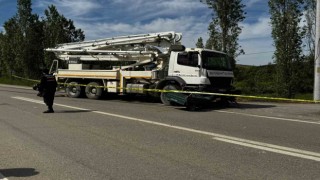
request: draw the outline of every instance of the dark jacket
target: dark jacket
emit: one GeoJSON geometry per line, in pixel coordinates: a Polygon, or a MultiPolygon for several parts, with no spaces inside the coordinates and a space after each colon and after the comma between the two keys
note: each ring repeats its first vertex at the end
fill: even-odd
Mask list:
{"type": "Polygon", "coordinates": [[[47,93],[55,93],[57,85],[57,83],[55,77],[51,74],[43,74],[43,75],[40,81],[39,87],[38,91],[44,94],[47,93]]]}

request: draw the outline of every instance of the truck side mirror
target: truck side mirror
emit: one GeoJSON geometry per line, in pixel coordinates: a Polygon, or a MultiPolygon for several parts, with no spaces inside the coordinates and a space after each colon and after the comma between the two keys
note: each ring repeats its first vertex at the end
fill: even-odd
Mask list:
{"type": "Polygon", "coordinates": [[[53,61],[50,68],[49,73],[56,73],[58,71],[59,61],[57,60],[53,60],[53,61]]]}

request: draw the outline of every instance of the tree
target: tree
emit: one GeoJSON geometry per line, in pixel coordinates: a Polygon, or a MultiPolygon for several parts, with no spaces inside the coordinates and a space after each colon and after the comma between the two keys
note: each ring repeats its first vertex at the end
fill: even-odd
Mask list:
{"type": "MultiPolygon", "coordinates": [[[[206,48],[219,50],[224,52],[234,59],[239,55],[244,53],[244,52],[238,42],[238,38],[242,30],[239,24],[241,22],[245,19],[245,14],[244,10],[245,5],[242,4],[241,0],[200,0],[203,2],[207,3],[209,7],[213,10],[212,17],[212,21],[208,27],[209,33],[209,38],[206,43],[206,48]]],[[[233,67],[235,67],[235,61],[232,62],[233,67]]]]}
{"type": "MultiPolygon", "coordinates": [[[[80,29],[76,29],[74,25],[72,20],[68,19],[67,19],[62,15],[60,15],[55,6],[51,5],[45,11],[45,17],[41,20],[43,21],[44,35],[44,47],[47,48],[54,47],[58,44],[63,43],[74,42],[83,41],[85,38],[84,32],[80,29]]],[[[45,53],[45,66],[48,66],[55,57],[53,53],[45,53]]]]}
{"type": "Polygon", "coordinates": [[[272,31],[272,36],[274,40],[274,43],[276,50],[274,54],[274,57],[276,65],[276,76],[277,94],[281,96],[290,98],[293,97],[295,92],[297,92],[297,87],[301,81],[299,69],[301,65],[302,43],[302,32],[299,24],[301,20],[303,0],[269,0],[269,4],[271,17],[272,31]]]}
{"type": "Polygon", "coordinates": [[[199,39],[198,37],[198,40],[196,44],[196,47],[199,48],[204,48],[203,40],[201,36],[199,39]]]}
{"type": "Polygon", "coordinates": [[[299,87],[299,92],[304,93],[311,93],[313,92],[314,80],[314,72],[315,50],[315,44],[316,22],[316,1],[314,0],[305,0],[305,7],[304,11],[305,19],[303,30],[304,30],[304,37],[303,41],[304,45],[303,47],[306,48],[305,57],[304,55],[303,61],[303,65],[299,71],[303,72],[300,77],[304,81],[301,81],[301,83],[299,87]]]}
{"type": "Polygon", "coordinates": [[[17,2],[18,8],[17,13],[15,17],[17,21],[19,30],[16,36],[19,40],[19,45],[17,45],[17,50],[21,52],[17,57],[17,63],[22,66],[17,66],[22,70],[15,73],[22,75],[28,77],[36,77],[39,75],[43,60],[42,51],[43,47],[41,42],[43,38],[42,25],[37,14],[32,14],[32,10],[31,6],[32,6],[31,0],[18,0],[17,2]]]}
{"type": "Polygon", "coordinates": [[[10,18],[9,20],[4,23],[4,28],[6,33],[3,35],[2,40],[2,48],[1,46],[2,52],[2,57],[4,69],[4,72],[10,74],[14,73],[19,66],[17,63],[17,57],[16,59],[18,52],[17,47],[19,43],[19,39],[17,38],[18,30],[18,24],[15,18],[10,18]]]}
{"type": "Polygon", "coordinates": [[[30,26],[27,31],[26,39],[26,43],[28,45],[25,47],[26,51],[27,63],[27,74],[31,77],[35,77],[33,78],[39,77],[40,69],[43,69],[44,65],[45,65],[44,60],[44,53],[43,49],[44,49],[43,43],[44,39],[43,25],[41,21],[39,20],[39,16],[37,15],[32,15],[30,18],[30,26]]]}
{"type": "Polygon", "coordinates": [[[0,34],[0,77],[1,77],[4,71],[4,63],[3,54],[4,40],[4,35],[1,31],[0,34]]]}
{"type": "Polygon", "coordinates": [[[304,29],[305,31],[305,39],[306,45],[311,54],[314,55],[315,47],[315,36],[316,28],[315,30],[316,22],[316,1],[314,0],[305,0],[305,19],[306,17],[304,29]]]}
{"type": "Polygon", "coordinates": [[[72,21],[59,14],[54,6],[49,6],[49,9],[45,11],[46,18],[42,18],[42,22],[37,14],[32,14],[31,0],[17,0],[17,14],[4,23],[5,33],[0,34],[0,64],[3,72],[31,78],[37,78],[40,74],[40,69],[48,66],[54,58],[53,54],[50,55],[44,54],[44,48],[50,47],[54,47],[59,43],[75,42],[84,40],[84,32],[80,29],[76,29],[72,21]]]}
{"type": "Polygon", "coordinates": [[[41,51],[43,48],[41,41],[42,37],[42,26],[37,15],[32,13],[31,0],[17,0],[17,11],[16,15],[4,23],[5,32],[6,32],[3,36],[2,41],[3,45],[2,50],[3,63],[7,72],[16,74],[21,76],[30,77],[35,77],[39,74],[39,70],[43,56],[42,57],[43,52],[41,51]]]}
{"type": "Polygon", "coordinates": [[[238,88],[244,94],[253,95],[274,94],[275,90],[273,80],[274,76],[273,75],[275,71],[275,65],[269,64],[270,65],[259,66],[237,65],[237,67],[234,72],[238,74],[235,77],[235,82],[234,84],[237,90],[238,88]]]}

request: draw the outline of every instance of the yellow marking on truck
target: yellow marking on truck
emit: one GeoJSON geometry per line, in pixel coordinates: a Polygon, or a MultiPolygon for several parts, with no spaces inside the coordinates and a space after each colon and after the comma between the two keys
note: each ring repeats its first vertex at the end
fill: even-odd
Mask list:
{"type": "Polygon", "coordinates": [[[150,79],[153,77],[149,76],[122,76],[127,79],[130,78],[141,78],[150,79]]]}
{"type": "Polygon", "coordinates": [[[120,93],[123,93],[123,77],[121,73],[120,74],[120,93]]]}
{"type": "Polygon", "coordinates": [[[88,77],[92,77],[107,78],[112,78],[116,79],[116,76],[101,75],[84,75],[70,74],[58,74],[57,77],[81,77],[85,78],[88,77]]]}

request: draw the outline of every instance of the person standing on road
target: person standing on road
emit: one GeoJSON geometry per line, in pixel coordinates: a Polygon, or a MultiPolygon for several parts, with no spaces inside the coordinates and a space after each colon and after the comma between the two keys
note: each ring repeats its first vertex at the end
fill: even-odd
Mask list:
{"type": "Polygon", "coordinates": [[[54,113],[53,106],[54,98],[57,86],[57,83],[55,77],[54,78],[53,74],[49,74],[49,70],[48,69],[44,69],[42,72],[42,75],[38,89],[39,90],[39,94],[38,95],[42,96],[45,104],[47,105],[48,109],[42,113],[54,113]]]}

